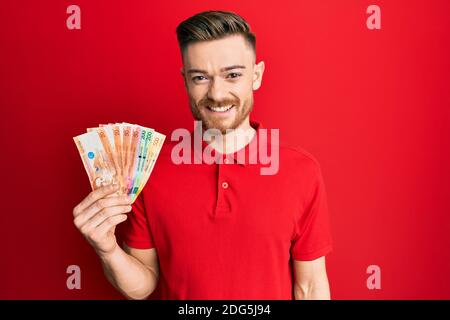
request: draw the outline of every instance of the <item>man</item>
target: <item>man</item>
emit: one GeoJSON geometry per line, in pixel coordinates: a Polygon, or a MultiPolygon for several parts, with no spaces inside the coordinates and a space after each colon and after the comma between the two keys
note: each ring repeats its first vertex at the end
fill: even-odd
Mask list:
{"type": "Polygon", "coordinates": [[[116,189],[111,185],[92,192],[74,210],[74,223],[98,253],[109,281],[128,299],[146,299],[157,288],[162,299],[330,299],[324,256],[332,250],[325,191],[319,163],[305,151],[282,146],[278,149],[280,169],[273,175],[260,174],[261,163],[249,163],[258,156],[251,147],[257,143],[258,133],[263,130],[261,124],[250,120],[249,116],[253,106],[253,91],[260,87],[264,70],[264,62],[256,63],[255,37],[245,20],[232,12],[208,11],[193,16],[178,26],[177,33],[183,61],[182,74],[190,101],[191,110],[195,119],[201,121],[201,130],[218,129],[224,136],[200,145],[192,144],[192,156],[201,156],[205,148],[212,148],[216,157],[225,161],[211,164],[175,164],[173,146],[169,141],[163,149],[147,186],[132,207],[126,197],[110,196],[116,189]],[[115,227],[129,217],[125,225],[123,250],[116,242],[115,227]],[[248,155],[243,161],[236,156],[241,151],[248,155]],[[235,144],[236,139],[245,143],[235,144]]]}

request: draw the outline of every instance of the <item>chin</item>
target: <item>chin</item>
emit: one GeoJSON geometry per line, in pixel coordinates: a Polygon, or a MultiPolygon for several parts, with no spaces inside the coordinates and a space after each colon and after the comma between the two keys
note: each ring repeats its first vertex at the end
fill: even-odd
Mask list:
{"type": "Polygon", "coordinates": [[[235,123],[234,118],[233,120],[217,121],[205,121],[207,129],[216,129],[220,130],[223,134],[226,133],[227,130],[231,130],[235,128],[235,123]]]}

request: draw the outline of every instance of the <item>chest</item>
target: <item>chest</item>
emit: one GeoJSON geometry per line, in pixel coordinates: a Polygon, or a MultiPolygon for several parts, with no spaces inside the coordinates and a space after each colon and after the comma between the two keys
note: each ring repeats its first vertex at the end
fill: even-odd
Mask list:
{"type": "Polygon", "coordinates": [[[150,224],[157,246],[170,252],[181,248],[186,252],[214,246],[222,249],[227,246],[237,248],[243,244],[257,243],[263,246],[271,246],[276,245],[289,246],[296,218],[301,207],[298,195],[295,189],[295,181],[282,175],[272,176],[261,176],[257,168],[233,165],[192,166],[177,166],[165,171],[171,173],[157,175],[150,187],[146,201],[147,212],[150,224]]]}

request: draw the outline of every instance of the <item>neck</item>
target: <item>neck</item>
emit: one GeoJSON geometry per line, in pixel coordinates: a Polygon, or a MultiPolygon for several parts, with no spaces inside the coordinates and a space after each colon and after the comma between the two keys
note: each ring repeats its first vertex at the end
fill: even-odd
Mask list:
{"type": "Polygon", "coordinates": [[[214,149],[220,153],[225,154],[233,153],[245,147],[251,141],[257,131],[250,125],[249,116],[235,129],[231,131],[226,134],[222,135],[220,139],[212,139],[209,145],[214,149]]]}

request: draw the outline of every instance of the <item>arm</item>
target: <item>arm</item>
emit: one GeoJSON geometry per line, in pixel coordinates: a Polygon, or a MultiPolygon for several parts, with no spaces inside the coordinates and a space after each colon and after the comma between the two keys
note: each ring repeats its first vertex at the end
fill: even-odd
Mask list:
{"type": "Polygon", "coordinates": [[[115,235],[115,229],[117,225],[127,219],[126,213],[131,211],[131,200],[126,196],[117,196],[113,194],[118,190],[117,186],[106,186],[93,191],[73,209],[74,220],[74,224],[87,240],[93,247],[100,258],[106,276],[113,286],[129,299],[144,299],[154,291],[158,280],[159,270],[157,255],[155,249],[134,249],[124,246],[126,252],[118,245],[115,235]]]}
{"type": "Polygon", "coordinates": [[[128,247],[124,243],[124,251],[117,245],[115,249],[110,253],[106,255],[100,255],[100,259],[102,263],[105,275],[111,284],[128,299],[145,299],[153,292],[157,285],[159,274],[159,268],[157,254],[155,248],[149,249],[137,249],[128,247]]]}
{"type": "Polygon", "coordinates": [[[294,274],[295,278],[294,285],[294,295],[296,300],[330,300],[330,292],[325,263],[325,255],[315,260],[309,261],[303,261],[293,260],[294,274]]]}

